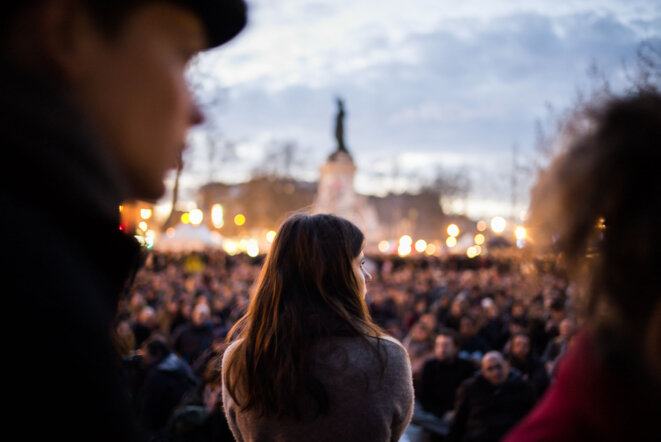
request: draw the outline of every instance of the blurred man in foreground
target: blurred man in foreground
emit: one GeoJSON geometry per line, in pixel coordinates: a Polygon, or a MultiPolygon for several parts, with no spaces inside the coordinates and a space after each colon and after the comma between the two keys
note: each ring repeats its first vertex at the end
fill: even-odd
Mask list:
{"type": "Polygon", "coordinates": [[[454,416],[448,437],[449,441],[482,442],[497,441],[529,411],[534,404],[534,393],[532,387],[526,382],[514,370],[510,370],[507,363],[499,352],[493,351],[484,355],[481,362],[481,370],[478,374],[464,382],[458,390],[454,416]]]}
{"type": "Polygon", "coordinates": [[[0,135],[6,172],[0,189],[0,205],[4,211],[2,228],[6,235],[4,281],[9,281],[10,307],[6,333],[13,336],[5,355],[21,364],[9,365],[10,388],[8,402],[14,411],[30,416],[38,424],[18,427],[18,420],[10,419],[8,432],[26,440],[48,439],[128,441],[139,439],[119,374],[119,364],[109,336],[119,294],[138,261],[139,248],[133,239],[119,231],[118,206],[126,199],[155,199],[164,192],[163,179],[167,170],[177,165],[188,129],[203,119],[186,86],[184,75],[188,60],[198,51],[224,43],[234,37],[245,24],[245,6],[242,0],[190,1],[31,0],[3,2],[0,41],[0,135]],[[22,327],[11,317],[28,309],[34,314],[29,328],[22,327]]]}

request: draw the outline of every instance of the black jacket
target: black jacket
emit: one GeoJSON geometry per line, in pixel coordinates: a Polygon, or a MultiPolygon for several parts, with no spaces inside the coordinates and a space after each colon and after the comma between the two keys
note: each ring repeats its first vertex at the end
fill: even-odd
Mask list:
{"type": "Polygon", "coordinates": [[[10,409],[5,428],[6,434],[20,434],[23,440],[66,440],[125,441],[140,440],[122,380],[119,360],[110,336],[119,294],[138,265],[140,254],[135,240],[119,231],[118,205],[127,194],[117,170],[107,152],[91,135],[84,117],[47,80],[33,77],[0,60],[0,137],[5,173],[1,174],[0,205],[3,209],[2,228],[5,238],[2,269],[5,304],[4,335],[13,337],[5,348],[5,356],[19,364],[9,364],[3,396],[10,409]],[[22,425],[20,418],[30,415],[31,425],[22,425]]]}
{"type": "Polygon", "coordinates": [[[475,366],[470,361],[460,358],[456,358],[452,361],[442,361],[435,358],[427,361],[424,365],[422,371],[422,378],[420,391],[416,395],[424,409],[440,417],[453,408],[455,401],[455,395],[457,390],[463,381],[472,376],[476,370],[475,366]]]}
{"type": "Polygon", "coordinates": [[[526,382],[512,369],[507,379],[502,385],[495,387],[480,373],[466,380],[460,387],[457,393],[455,413],[448,437],[448,441],[483,442],[498,441],[505,433],[527,414],[534,404],[534,394],[531,386],[526,382]]]}

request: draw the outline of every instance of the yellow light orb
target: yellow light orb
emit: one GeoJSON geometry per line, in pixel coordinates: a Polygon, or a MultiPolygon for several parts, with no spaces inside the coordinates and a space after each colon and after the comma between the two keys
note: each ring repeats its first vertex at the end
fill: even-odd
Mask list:
{"type": "Polygon", "coordinates": [[[467,249],[466,254],[468,258],[473,258],[477,256],[477,251],[474,246],[472,246],[467,249]]]}
{"type": "Polygon", "coordinates": [[[390,249],[390,244],[388,241],[384,240],[383,240],[379,242],[378,246],[378,250],[382,253],[388,253],[390,249]]]}
{"type": "Polygon", "coordinates": [[[474,246],[475,252],[478,257],[482,252],[482,249],[479,245],[475,245],[477,246],[474,246]]]}
{"type": "Polygon", "coordinates": [[[447,238],[445,242],[447,246],[447,247],[451,248],[456,246],[457,242],[457,241],[455,237],[450,236],[450,237],[447,238]]]}
{"type": "Polygon", "coordinates": [[[234,222],[237,226],[241,226],[245,224],[246,220],[246,217],[242,214],[237,214],[234,218],[234,222]]]}
{"type": "Polygon", "coordinates": [[[447,232],[450,237],[456,237],[458,236],[460,231],[458,226],[455,224],[450,224],[447,228],[447,232]]]}
{"type": "Polygon", "coordinates": [[[151,209],[145,208],[144,208],[140,210],[140,215],[142,219],[148,219],[151,217],[152,213],[151,209]]]}
{"type": "Polygon", "coordinates": [[[430,244],[427,245],[426,251],[425,251],[427,255],[434,255],[436,251],[436,247],[435,245],[430,243],[430,244]]]}
{"type": "Polygon", "coordinates": [[[412,243],[412,238],[408,235],[404,235],[400,238],[399,242],[400,246],[403,245],[408,245],[409,249],[411,247],[412,243]]]}
{"type": "Polygon", "coordinates": [[[124,208],[124,207],[123,205],[119,205],[119,212],[122,213],[124,208]]]}
{"type": "Polygon", "coordinates": [[[270,243],[272,243],[274,241],[276,234],[277,233],[273,230],[271,230],[266,233],[266,240],[270,243]]]}
{"type": "Polygon", "coordinates": [[[427,244],[425,240],[419,239],[421,240],[416,241],[415,245],[415,249],[416,251],[421,253],[424,252],[427,246],[427,244]]]}
{"type": "Polygon", "coordinates": [[[401,244],[401,242],[398,248],[398,255],[402,257],[409,255],[411,252],[411,245],[409,244],[401,244]]]}
{"type": "Polygon", "coordinates": [[[477,226],[477,230],[481,232],[487,229],[487,222],[483,220],[479,220],[477,223],[476,228],[477,226]]]}
{"type": "Polygon", "coordinates": [[[203,218],[203,212],[199,209],[194,209],[189,212],[189,217],[190,223],[194,225],[198,225],[202,222],[203,218]]]}
{"type": "Polygon", "coordinates": [[[475,235],[474,240],[474,241],[476,245],[482,245],[485,241],[485,236],[482,234],[479,233],[475,235]]]}
{"type": "Polygon", "coordinates": [[[138,224],[138,228],[144,232],[144,231],[148,230],[148,226],[146,222],[143,221],[138,224]]]}
{"type": "Polygon", "coordinates": [[[181,222],[184,224],[189,224],[190,222],[190,217],[188,212],[186,212],[181,215],[181,222]]]}
{"type": "Polygon", "coordinates": [[[215,228],[219,228],[223,227],[224,223],[224,217],[223,208],[221,204],[214,204],[211,209],[211,214],[212,224],[213,224],[215,228]]]}
{"type": "Polygon", "coordinates": [[[520,240],[525,239],[527,234],[525,227],[519,226],[515,228],[515,237],[520,240]]]}
{"type": "Polygon", "coordinates": [[[501,233],[505,230],[506,226],[506,220],[502,217],[498,216],[491,219],[491,228],[493,232],[497,233],[501,233]]]}

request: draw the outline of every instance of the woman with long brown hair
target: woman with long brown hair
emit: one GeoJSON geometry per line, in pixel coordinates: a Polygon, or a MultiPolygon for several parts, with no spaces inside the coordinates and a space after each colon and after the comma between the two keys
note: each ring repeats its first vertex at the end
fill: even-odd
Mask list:
{"type": "Polygon", "coordinates": [[[372,322],[365,303],[366,283],[371,277],[364,267],[364,234],[347,220],[328,214],[309,215],[297,214],[286,220],[277,234],[262,270],[257,289],[246,313],[229,333],[236,338],[226,352],[223,362],[223,398],[226,416],[235,438],[240,441],[397,441],[410,421],[413,407],[413,392],[410,362],[404,348],[372,322]]]}

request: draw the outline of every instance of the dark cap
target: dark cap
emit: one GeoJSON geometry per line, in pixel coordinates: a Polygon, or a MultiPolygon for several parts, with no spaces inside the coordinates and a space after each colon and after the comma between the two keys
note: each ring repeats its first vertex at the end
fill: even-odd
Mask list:
{"type": "Polygon", "coordinates": [[[176,0],[172,3],[177,4],[194,12],[203,23],[207,34],[209,48],[217,46],[227,42],[233,38],[245,27],[247,20],[247,8],[244,0],[176,0]]]}

